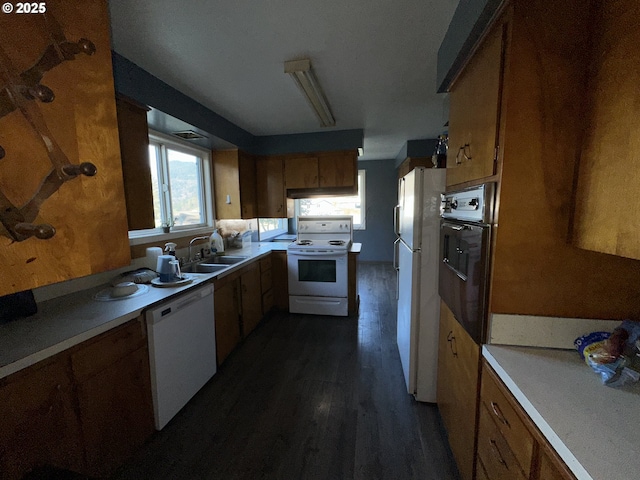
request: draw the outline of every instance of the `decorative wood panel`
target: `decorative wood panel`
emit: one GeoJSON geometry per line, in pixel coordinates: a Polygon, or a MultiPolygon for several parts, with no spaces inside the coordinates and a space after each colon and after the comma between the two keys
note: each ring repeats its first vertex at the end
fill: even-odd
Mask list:
{"type": "MultiPolygon", "coordinates": [[[[0,16],[0,83],[0,143],[3,157],[0,163],[0,195],[3,211],[0,233],[0,262],[3,266],[0,295],[11,293],[119,267],[130,263],[128,233],[113,84],[107,1],[97,1],[76,3],[59,0],[45,2],[46,15],[4,14],[0,16]],[[16,221],[55,227],[55,235],[47,240],[16,234],[16,221]],[[92,163],[96,169],[94,176],[76,175],[82,163],[92,163]],[[46,101],[36,100],[21,84],[34,87],[30,91],[46,101]]],[[[94,172],[85,166],[80,169],[89,174],[94,172]]]]}
{"type": "Polygon", "coordinates": [[[585,116],[588,121],[587,134],[581,156],[577,188],[574,244],[582,248],[636,259],[640,259],[640,214],[640,197],[637,193],[640,179],[640,117],[637,112],[640,101],[640,54],[638,47],[640,40],[640,3],[635,0],[618,0],[610,2],[598,2],[594,40],[595,48],[592,57],[592,65],[586,99],[590,105],[585,116]]]}
{"type": "Polygon", "coordinates": [[[569,227],[571,222],[576,161],[583,141],[585,89],[587,82],[587,63],[592,28],[590,12],[583,1],[575,0],[559,3],[549,0],[534,2],[514,2],[512,29],[505,81],[506,98],[502,116],[504,122],[502,171],[498,197],[499,212],[495,237],[490,305],[491,312],[548,316],[594,318],[640,318],[640,262],[579,249],[569,244],[569,227]]]}

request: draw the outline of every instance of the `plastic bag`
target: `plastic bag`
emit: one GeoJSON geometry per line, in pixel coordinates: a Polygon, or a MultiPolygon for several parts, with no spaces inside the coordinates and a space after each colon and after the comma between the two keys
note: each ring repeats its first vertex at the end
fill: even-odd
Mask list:
{"type": "Polygon", "coordinates": [[[577,338],[574,342],[575,347],[585,361],[594,371],[600,375],[603,384],[613,387],[620,387],[626,384],[637,382],[640,378],[640,323],[626,320],[611,333],[605,332],[594,332],[577,338]]]}

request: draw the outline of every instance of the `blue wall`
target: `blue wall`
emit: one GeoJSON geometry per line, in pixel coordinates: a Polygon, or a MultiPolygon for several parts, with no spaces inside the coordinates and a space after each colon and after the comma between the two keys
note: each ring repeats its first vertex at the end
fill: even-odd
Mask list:
{"type": "Polygon", "coordinates": [[[397,202],[397,173],[393,160],[379,160],[377,161],[358,161],[358,168],[366,170],[366,208],[366,229],[354,231],[354,242],[362,242],[362,251],[359,257],[359,261],[368,262],[393,262],[393,243],[396,238],[393,229],[393,208],[397,202]]]}

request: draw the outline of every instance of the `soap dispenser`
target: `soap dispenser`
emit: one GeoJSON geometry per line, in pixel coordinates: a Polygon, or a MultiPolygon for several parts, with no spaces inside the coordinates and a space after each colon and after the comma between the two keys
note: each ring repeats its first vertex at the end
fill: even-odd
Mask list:
{"type": "Polygon", "coordinates": [[[212,254],[219,254],[224,253],[224,244],[223,239],[219,233],[218,234],[218,229],[215,229],[213,233],[211,234],[210,239],[210,248],[212,254]]]}
{"type": "Polygon", "coordinates": [[[175,257],[176,255],[176,251],[175,251],[177,244],[172,242],[169,242],[165,244],[165,248],[164,251],[168,253],[165,254],[171,255],[175,257]]]}

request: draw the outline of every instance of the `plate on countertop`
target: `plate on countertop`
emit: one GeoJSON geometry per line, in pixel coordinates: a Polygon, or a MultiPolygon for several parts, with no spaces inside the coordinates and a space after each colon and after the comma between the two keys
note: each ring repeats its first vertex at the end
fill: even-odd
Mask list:
{"type": "Polygon", "coordinates": [[[173,287],[185,285],[192,282],[194,277],[193,277],[188,274],[183,274],[181,279],[170,282],[164,282],[160,281],[159,276],[158,278],[154,278],[151,282],[152,285],[158,287],[173,287]]]}
{"type": "Polygon", "coordinates": [[[149,286],[142,284],[136,284],[137,288],[135,292],[128,295],[114,296],[112,295],[113,291],[113,287],[109,287],[102,290],[93,295],[93,299],[100,301],[112,301],[128,299],[141,295],[149,291],[149,286]]]}

